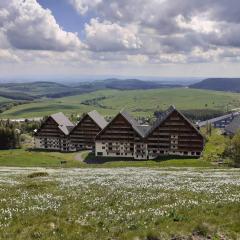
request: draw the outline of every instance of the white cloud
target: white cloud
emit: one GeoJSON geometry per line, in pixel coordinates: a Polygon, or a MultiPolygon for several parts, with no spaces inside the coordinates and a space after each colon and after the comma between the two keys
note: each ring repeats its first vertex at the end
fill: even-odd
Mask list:
{"type": "Polygon", "coordinates": [[[82,15],[86,14],[88,10],[95,7],[100,3],[103,1],[101,0],[69,0],[70,2],[75,8],[80,15],[82,15]]]}
{"type": "Polygon", "coordinates": [[[65,51],[71,49],[79,48],[82,45],[76,33],[68,32],[64,31],[58,24],[52,14],[50,10],[42,8],[40,4],[38,4],[36,0],[1,0],[0,4],[0,8],[3,8],[0,13],[0,30],[7,38],[11,45],[15,48],[19,49],[42,50],[65,51]]]}
{"type": "Polygon", "coordinates": [[[20,58],[16,55],[10,50],[4,49],[0,49],[0,63],[4,63],[8,62],[13,63],[17,62],[21,62],[20,58]]]}
{"type": "Polygon", "coordinates": [[[90,48],[94,51],[117,51],[126,50],[137,49],[141,48],[142,42],[138,37],[136,28],[132,27],[133,26],[123,27],[113,22],[105,21],[101,22],[97,19],[91,19],[90,23],[85,25],[86,41],[90,48]]]}

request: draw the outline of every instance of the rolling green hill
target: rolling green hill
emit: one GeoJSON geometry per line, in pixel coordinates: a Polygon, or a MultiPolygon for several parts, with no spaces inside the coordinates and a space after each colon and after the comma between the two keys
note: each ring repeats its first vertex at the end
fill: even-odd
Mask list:
{"type": "Polygon", "coordinates": [[[80,114],[95,109],[104,115],[113,115],[123,108],[125,108],[130,111],[136,116],[152,116],[153,111],[165,109],[172,104],[181,110],[198,109],[214,109],[223,111],[231,108],[240,107],[240,94],[223,92],[192,89],[184,88],[172,88],[170,89],[134,90],[125,91],[119,90],[101,90],[85,94],[55,99],[48,99],[16,106],[0,114],[0,117],[20,118],[21,117],[34,117],[47,115],[61,111],[69,115],[72,113],[78,113],[80,114]]]}
{"type": "Polygon", "coordinates": [[[240,78],[208,78],[210,79],[206,79],[198,83],[193,84],[189,86],[191,88],[212,90],[221,91],[240,92],[240,78]]]}
{"type": "Polygon", "coordinates": [[[62,97],[78,95],[105,89],[133,90],[136,89],[148,89],[178,87],[178,85],[165,84],[159,83],[161,82],[144,81],[136,79],[118,80],[120,79],[105,79],[107,80],[88,82],[83,82],[76,84],[69,84],[67,85],[59,83],[53,82],[41,82],[19,83],[14,83],[0,84],[0,96],[5,97],[9,99],[18,100],[31,101],[35,99],[40,99],[44,97],[53,98],[58,98],[62,97]]]}

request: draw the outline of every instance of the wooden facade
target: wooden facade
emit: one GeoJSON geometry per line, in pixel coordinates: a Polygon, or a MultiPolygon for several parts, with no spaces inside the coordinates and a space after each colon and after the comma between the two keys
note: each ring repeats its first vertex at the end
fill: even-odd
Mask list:
{"type": "Polygon", "coordinates": [[[96,138],[96,156],[107,156],[112,157],[116,156],[125,157],[131,157],[135,159],[153,159],[163,155],[172,155],[189,156],[200,157],[204,147],[204,139],[198,129],[183,115],[173,107],[170,107],[154,124],[152,127],[142,126],[125,112],[121,112],[109,123],[107,127],[98,134],[96,138]]]}
{"type": "Polygon", "coordinates": [[[45,120],[41,126],[35,133],[35,148],[40,149],[53,150],[58,151],[62,151],[67,152],[72,150],[68,135],[73,125],[62,113],[57,113],[59,114],[54,114],[50,116],[45,120]]]}
{"type": "Polygon", "coordinates": [[[95,151],[97,156],[120,157],[124,157],[140,159],[146,159],[146,145],[142,141],[143,135],[139,124],[127,113],[123,111],[118,114],[107,126],[104,130],[103,130],[97,135],[95,145],[96,143],[96,149],[95,151]]]}
{"type": "Polygon", "coordinates": [[[79,122],[73,129],[70,134],[70,140],[73,147],[77,151],[86,149],[93,150],[95,147],[95,138],[98,133],[107,125],[107,123],[103,117],[99,115],[96,111],[92,111],[84,116],[79,122]]]}
{"type": "Polygon", "coordinates": [[[162,155],[171,155],[190,156],[194,156],[199,157],[203,151],[204,145],[204,139],[200,132],[195,127],[191,122],[178,111],[173,107],[163,118],[159,120],[144,139],[148,146],[148,155],[150,159],[152,159],[162,155]]]}
{"type": "Polygon", "coordinates": [[[141,125],[125,111],[122,111],[114,117],[112,121],[108,124],[105,120],[98,112],[94,111],[88,113],[74,126],[62,113],[54,114],[47,118],[39,129],[35,133],[35,148],[63,151],[69,152],[87,149],[95,151],[96,156],[115,157],[122,157],[138,159],[154,159],[163,155],[172,155],[200,157],[204,147],[204,138],[196,127],[180,112],[173,107],[171,107],[161,115],[152,126],[141,125]]]}

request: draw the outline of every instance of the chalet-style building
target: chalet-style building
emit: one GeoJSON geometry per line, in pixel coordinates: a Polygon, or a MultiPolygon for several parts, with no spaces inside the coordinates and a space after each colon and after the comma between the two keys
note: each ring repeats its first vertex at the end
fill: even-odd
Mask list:
{"type": "Polygon", "coordinates": [[[168,110],[161,115],[154,124],[151,129],[145,137],[144,141],[147,143],[148,149],[148,158],[153,159],[159,156],[164,155],[170,155],[191,156],[200,157],[204,147],[204,138],[198,129],[180,112],[176,110],[174,106],[171,106],[168,110]]]}
{"type": "Polygon", "coordinates": [[[70,122],[70,120],[62,113],[57,113],[50,116],[46,119],[38,130],[35,130],[34,139],[35,137],[35,148],[38,149],[42,149],[59,151],[68,152],[73,150],[71,146],[71,143],[69,138],[69,134],[73,128],[74,124],[70,122]]]}
{"type": "Polygon", "coordinates": [[[204,138],[196,127],[182,114],[172,106],[167,111],[162,114],[152,126],[141,125],[126,112],[122,111],[97,135],[95,142],[95,152],[96,156],[121,157],[127,157],[137,159],[154,159],[162,155],[169,155],[192,156],[199,157],[203,151],[204,145],[204,138]]]}
{"type": "Polygon", "coordinates": [[[125,111],[121,111],[120,113],[116,115],[113,119],[97,136],[95,140],[95,151],[97,156],[118,157],[140,158],[144,159],[147,157],[146,152],[146,147],[142,140],[144,138],[145,134],[149,129],[149,126],[142,126],[133,118],[125,111]],[[138,154],[139,151],[142,154],[138,154]]]}
{"type": "Polygon", "coordinates": [[[95,146],[95,138],[98,133],[104,128],[106,127],[107,123],[105,119],[96,111],[95,110],[88,113],[84,116],[83,117],[72,130],[70,134],[70,141],[72,145],[72,148],[77,151],[82,150],[93,150],[95,146]]]}

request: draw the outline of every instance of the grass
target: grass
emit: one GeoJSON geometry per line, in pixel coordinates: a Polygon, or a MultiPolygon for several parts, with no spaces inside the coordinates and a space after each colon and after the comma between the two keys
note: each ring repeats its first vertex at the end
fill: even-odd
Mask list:
{"type": "Polygon", "coordinates": [[[194,109],[208,109],[227,110],[226,105],[230,108],[238,107],[240,103],[240,95],[235,93],[222,92],[202,90],[182,88],[177,88],[175,89],[165,89],[124,91],[112,90],[103,90],[81,95],[74,96],[55,99],[47,99],[22,105],[16,106],[0,115],[0,117],[6,118],[34,117],[47,115],[61,111],[69,115],[73,113],[78,113],[80,114],[95,109],[104,115],[114,115],[120,110],[125,107],[136,116],[151,116],[155,110],[161,109],[165,109],[172,104],[181,110],[194,109]],[[100,100],[92,105],[83,105],[83,101],[89,100],[105,97],[105,99],[100,100]]]}
{"type": "Polygon", "coordinates": [[[12,101],[13,100],[3,97],[0,96],[0,103],[7,103],[12,101]]]}
{"type": "Polygon", "coordinates": [[[16,149],[14,150],[1,150],[0,153],[0,166],[7,166],[28,167],[62,167],[65,165],[60,162],[64,160],[67,161],[67,166],[70,167],[77,167],[80,163],[74,160],[74,154],[72,153],[65,153],[37,151],[29,151],[26,149],[16,149]]]}
{"type": "Polygon", "coordinates": [[[229,138],[222,135],[221,130],[217,129],[212,129],[212,133],[211,135],[207,137],[207,141],[205,146],[203,159],[207,161],[213,162],[216,161],[220,160],[221,156],[225,149],[229,140],[229,138]]]}
{"type": "Polygon", "coordinates": [[[70,169],[58,170],[48,169],[43,177],[28,178],[29,174],[35,174],[38,169],[9,169],[5,168],[0,170],[0,239],[16,239],[20,240],[34,239],[55,240],[59,239],[70,240],[74,239],[95,240],[113,239],[117,240],[188,239],[204,239],[239,239],[240,233],[239,225],[240,213],[240,170],[224,169],[219,170],[209,169],[204,171],[197,169],[176,169],[171,171],[164,169],[129,168],[103,169],[70,169]]]}
{"type": "Polygon", "coordinates": [[[92,154],[88,154],[88,152],[78,153],[62,153],[58,152],[38,151],[30,151],[26,149],[18,149],[14,150],[0,150],[0,166],[28,167],[47,167],[62,168],[77,167],[84,168],[88,167],[93,168],[102,168],[109,167],[107,168],[124,167],[212,167],[211,162],[199,159],[176,159],[172,158],[168,159],[148,160],[144,161],[129,160],[112,158],[106,158],[102,159],[97,158],[92,154]],[[76,154],[82,154],[83,156],[84,162],[76,160],[76,154]]]}
{"type": "MultiPolygon", "coordinates": [[[[106,168],[125,167],[149,167],[153,168],[164,167],[213,167],[212,163],[217,161],[221,158],[221,154],[224,150],[228,139],[222,135],[220,131],[213,129],[210,137],[209,135],[204,149],[203,156],[199,159],[169,156],[170,157],[164,157],[154,160],[137,160],[122,158],[107,158],[95,157],[93,153],[89,153],[88,151],[68,153],[55,152],[45,151],[29,150],[29,144],[25,144],[22,149],[6,150],[0,150],[0,166],[29,167],[46,167],[67,168],[71,167],[90,168],[100,168],[108,167],[106,168]],[[79,159],[83,159],[83,161],[77,160],[79,159]]],[[[29,138],[28,142],[32,142],[29,138]]]]}

